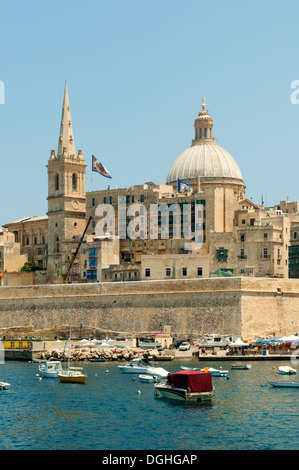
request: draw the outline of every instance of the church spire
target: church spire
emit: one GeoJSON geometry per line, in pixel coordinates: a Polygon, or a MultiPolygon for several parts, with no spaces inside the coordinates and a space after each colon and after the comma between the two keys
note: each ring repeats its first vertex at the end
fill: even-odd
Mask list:
{"type": "Polygon", "coordinates": [[[67,87],[67,83],[65,81],[64,97],[63,101],[61,122],[58,146],[57,156],[60,157],[67,152],[68,156],[73,158],[76,156],[75,149],[70,111],[68,93],[67,87]]]}
{"type": "Polygon", "coordinates": [[[202,108],[197,117],[194,121],[195,134],[195,138],[192,142],[192,146],[199,144],[203,142],[215,142],[215,139],[213,137],[213,118],[209,114],[209,113],[206,109],[206,99],[204,95],[202,98],[202,108]]]}

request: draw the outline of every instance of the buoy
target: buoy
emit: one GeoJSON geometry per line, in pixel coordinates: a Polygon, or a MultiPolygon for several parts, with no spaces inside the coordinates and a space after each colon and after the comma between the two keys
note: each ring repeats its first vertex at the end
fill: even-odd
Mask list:
{"type": "Polygon", "coordinates": [[[275,377],[277,377],[277,374],[275,374],[275,377]]]}
{"type": "Polygon", "coordinates": [[[40,376],[39,378],[40,382],[42,379],[40,376]]]}
{"type": "Polygon", "coordinates": [[[142,391],[138,390],[138,394],[141,394],[141,392],[142,391]]]}
{"type": "Polygon", "coordinates": [[[110,371],[106,370],[106,374],[107,373],[110,371]]]}
{"type": "Polygon", "coordinates": [[[97,374],[94,375],[97,376],[97,374]]]}

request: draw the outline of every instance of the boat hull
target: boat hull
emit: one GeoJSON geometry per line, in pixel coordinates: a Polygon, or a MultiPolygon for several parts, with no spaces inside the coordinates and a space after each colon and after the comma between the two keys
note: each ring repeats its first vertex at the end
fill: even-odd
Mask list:
{"type": "Polygon", "coordinates": [[[9,383],[1,382],[0,383],[0,390],[8,390],[10,389],[10,385],[9,383]]]}
{"type": "Polygon", "coordinates": [[[58,374],[58,377],[61,382],[66,383],[85,383],[87,376],[86,374],[78,375],[62,374],[58,374]]]}
{"type": "Polygon", "coordinates": [[[299,388],[299,382],[269,382],[270,385],[274,387],[281,388],[299,388]]]}
{"type": "Polygon", "coordinates": [[[170,386],[164,385],[155,385],[155,396],[159,398],[164,398],[186,402],[203,403],[210,403],[212,400],[213,392],[201,392],[203,393],[191,392],[193,393],[188,392],[184,389],[174,388],[170,386]]]}

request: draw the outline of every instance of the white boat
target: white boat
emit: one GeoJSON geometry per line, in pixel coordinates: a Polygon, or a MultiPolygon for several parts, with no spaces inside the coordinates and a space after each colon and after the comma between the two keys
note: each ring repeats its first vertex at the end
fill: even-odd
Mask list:
{"type": "Polygon", "coordinates": [[[278,369],[279,373],[283,375],[289,375],[296,374],[297,372],[296,370],[288,366],[280,366],[278,369]]]}
{"type": "Polygon", "coordinates": [[[139,375],[139,380],[144,383],[154,383],[156,379],[156,377],[154,376],[142,374],[139,375]]]}
{"type": "Polygon", "coordinates": [[[155,367],[148,361],[144,359],[139,359],[137,358],[132,360],[129,364],[125,364],[118,366],[118,368],[121,373],[132,374],[143,374],[152,376],[167,377],[169,373],[168,372],[168,371],[163,368],[159,367],[155,367]]]}
{"type": "Polygon", "coordinates": [[[58,372],[62,370],[61,362],[59,361],[45,361],[47,362],[41,361],[43,362],[40,362],[38,367],[40,374],[42,377],[51,378],[58,378],[58,372]]]}
{"type": "Polygon", "coordinates": [[[251,369],[252,366],[247,364],[231,364],[231,369],[234,370],[247,370],[251,369]]]}
{"type": "Polygon", "coordinates": [[[183,401],[199,403],[210,403],[214,394],[212,383],[212,374],[208,372],[188,370],[181,370],[178,372],[169,374],[166,383],[158,383],[154,384],[155,390],[155,396],[159,398],[165,398],[183,401]]]}
{"type": "Polygon", "coordinates": [[[269,382],[270,385],[274,387],[281,388],[299,388],[299,382],[269,382]]]}
{"type": "Polygon", "coordinates": [[[10,388],[10,384],[5,382],[0,382],[0,390],[9,390],[10,388]]]}
{"type": "Polygon", "coordinates": [[[181,369],[184,370],[196,370],[200,371],[209,372],[211,373],[213,377],[225,377],[227,376],[229,371],[227,370],[217,369],[211,368],[213,367],[197,368],[190,368],[182,366],[181,365],[181,369]]]}

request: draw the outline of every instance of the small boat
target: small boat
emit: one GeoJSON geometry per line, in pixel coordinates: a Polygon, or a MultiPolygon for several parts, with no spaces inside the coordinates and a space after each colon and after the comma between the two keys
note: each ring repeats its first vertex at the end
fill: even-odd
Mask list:
{"type": "Polygon", "coordinates": [[[156,378],[155,376],[148,375],[142,374],[140,375],[139,376],[139,380],[144,383],[151,383],[155,382],[156,378]]]}
{"type": "Polygon", "coordinates": [[[67,370],[63,370],[58,373],[58,378],[59,378],[61,382],[68,383],[85,383],[87,377],[88,376],[81,371],[84,368],[80,367],[75,367],[68,366],[67,370]]]}
{"type": "Polygon", "coordinates": [[[57,378],[58,376],[58,372],[62,370],[61,362],[59,361],[41,361],[39,365],[39,371],[41,376],[47,378],[57,378]]]}
{"type": "Polygon", "coordinates": [[[142,374],[154,376],[165,377],[165,378],[169,375],[168,371],[163,368],[151,366],[153,365],[148,361],[143,359],[140,359],[136,358],[138,359],[133,359],[129,364],[125,364],[118,366],[118,368],[121,373],[138,374],[142,374]]]}
{"type": "Polygon", "coordinates": [[[244,370],[251,369],[252,366],[251,365],[235,364],[231,364],[231,369],[240,370],[244,370]]]}
{"type": "Polygon", "coordinates": [[[299,388],[299,382],[269,382],[270,385],[274,387],[283,388],[299,388]]]}
{"type": "Polygon", "coordinates": [[[0,382],[0,390],[9,390],[10,388],[10,384],[5,382],[0,382]]]}
{"type": "MultiPolygon", "coordinates": [[[[61,382],[66,383],[81,383],[81,384],[85,383],[87,376],[86,374],[82,372],[83,367],[71,366],[70,363],[70,345],[69,343],[69,348],[67,364],[65,369],[61,369],[58,373],[58,377],[61,382]]],[[[71,336],[71,325],[70,323],[69,338],[69,342],[70,344],[71,336]]],[[[64,350],[63,355],[64,357],[65,351],[65,350],[64,350]]],[[[66,341],[65,348],[66,348],[67,343],[66,341]]]]}
{"type": "Polygon", "coordinates": [[[297,372],[296,370],[288,366],[280,366],[278,369],[279,373],[283,375],[289,375],[296,374],[297,372]]]}
{"type": "Polygon", "coordinates": [[[199,403],[210,403],[214,393],[212,383],[212,374],[208,372],[189,370],[181,370],[178,372],[169,374],[167,381],[164,383],[158,383],[154,384],[155,390],[155,396],[159,398],[165,398],[183,401],[199,403]]]}
{"type": "Polygon", "coordinates": [[[181,366],[181,369],[184,370],[196,370],[200,371],[209,372],[211,373],[213,377],[226,377],[228,374],[228,370],[217,369],[211,368],[213,367],[197,368],[190,368],[183,366],[181,366]]]}

